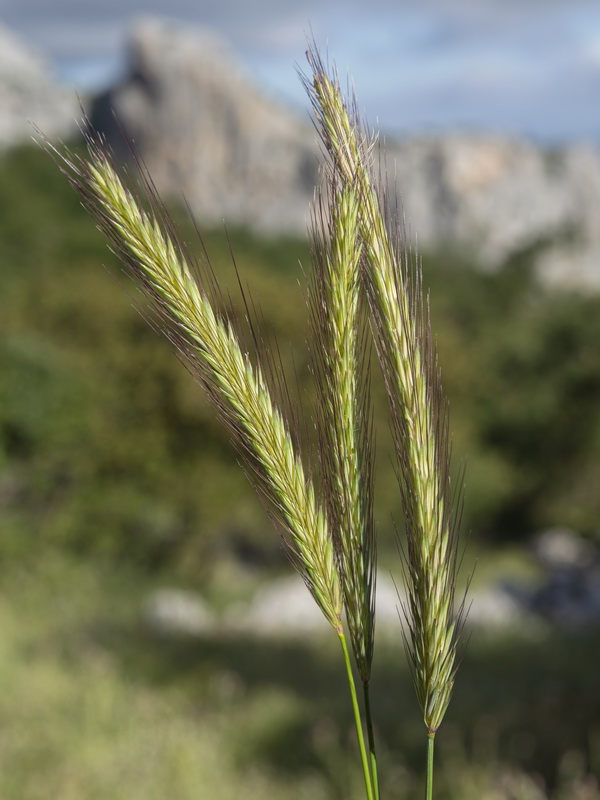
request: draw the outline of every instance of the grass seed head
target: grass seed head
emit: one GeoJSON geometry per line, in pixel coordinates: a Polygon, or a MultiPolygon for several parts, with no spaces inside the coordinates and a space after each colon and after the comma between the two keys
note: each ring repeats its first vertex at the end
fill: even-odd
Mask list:
{"type": "Polygon", "coordinates": [[[363,249],[363,277],[369,302],[374,335],[388,393],[398,464],[397,474],[402,495],[407,539],[404,570],[409,597],[403,610],[406,623],[404,630],[405,642],[417,694],[429,733],[436,732],[451,697],[455,674],[457,634],[461,623],[453,608],[456,582],[458,516],[450,479],[450,453],[446,403],[443,396],[427,306],[423,299],[420,263],[403,243],[397,218],[389,214],[381,181],[374,179],[371,161],[374,140],[365,134],[357,118],[355,102],[345,103],[335,72],[329,74],[315,48],[307,53],[313,77],[304,80],[313,104],[317,128],[332,164],[345,186],[352,186],[358,197],[358,227],[363,249]]]}
{"type": "Polygon", "coordinates": [[[366,346],[360,274],[362,244],[359,234],[359,199],[355,187],[341,183],[334,171],[328,174],[327,191],[319,197],[314,209],[312,237],[314,270],[310,307],[314,346],[314,365],[318,391],[318,433],[326,501],[335,546],[347,620],[355,659],[363,684],[370,680],[374,641],[375,546],[372,506],[372,428],[366,376],[366,346]]]}
{"type": "Polygon", "coordinates": [[[112,164],[110,157],[100,141],[89,138],[89,160],[75,158],[53,151],[56,159],[130,274],[141,284],[157,315],[156,326],[166,334],[194,375],[205,388],[223,420],[231,431],[256,485],[269,502],[270,509],[282,528],[296,565],[325,616],[336,630],[341,630],[341,593],[333,547],[325,513],[317,501],[312,483],[306,473],[282,414],[275,404],[263,372],[241,348],[231,324],[211,303],[209,281],[202,279],[203,273],[178,238],[174,226],[148,178],[141,186],[150,210],[144,209],[112,164]]]}

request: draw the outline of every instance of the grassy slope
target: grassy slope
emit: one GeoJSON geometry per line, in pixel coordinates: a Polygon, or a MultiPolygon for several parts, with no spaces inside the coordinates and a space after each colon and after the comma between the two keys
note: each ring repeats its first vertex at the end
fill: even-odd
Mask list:
{"type": "MultiPolygon", "coordinates": [[[[2,570],[0,670],[1,686],[0,797],[34,800],[49,797],[107,799],[263,798],[345,800],[361,796],[361,775],[347,774],[354,742],[335,643],[280,642],[215,636],[200,640],[156,637],[141,624],[139,612],[144,598],[155,582],[133,570],[80,562],[55,554],[45,554],[37,564],[2,570]]],[[[548,634],[535,640],[478,637],[470,644],[450,711],[439,737],[439,796],[464,800],[537,798],[533,785],[553,787],[553,798],[599,798],[591,777],[585,778],[587,757],[598,760],[597,727],[600,699],[595,666],[600,656],[598,641],[591,637],[562,638],[548,634]]],[[[408,799],[419,795],[422,728],[399,643],[378,650],[373,689],[381,749],[384,796],[408,799]]]]}

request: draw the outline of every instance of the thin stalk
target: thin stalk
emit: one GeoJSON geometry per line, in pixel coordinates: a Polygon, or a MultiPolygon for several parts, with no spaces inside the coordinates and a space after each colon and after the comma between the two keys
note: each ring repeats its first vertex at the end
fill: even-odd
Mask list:
{"type": "Polygon", "coordinates": [[[363,682],[363,689],[368,740],[369,748],[370,764],[372,783],[375,800],[379,800],[380,797],[379,792],[376,752],[372,719],[370,696],[370,686],[369,682],[363,682]]]}
{"type": "Polygon", "coordinates": [[[351,662],[344,633],[338,633],[344,657],[354,714],[354,718],[364,777],[367,796],[368,800],[375,800],[373,792],[372,779],[369,767],[369,762],[366,749],[363,731],[362,723],[355,683],[351,662]]]}
{"type": "Polygon", "coordinates": [[[426,789],[425,800],[432,800],[433,784],[434,758],[434,749],[435,733],[428,733],[427,758],[426,789]]]}

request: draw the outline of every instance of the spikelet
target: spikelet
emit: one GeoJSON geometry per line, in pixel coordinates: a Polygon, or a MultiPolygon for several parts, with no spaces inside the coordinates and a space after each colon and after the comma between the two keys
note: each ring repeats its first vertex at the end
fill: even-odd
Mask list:
{"type": "Polygon", "coordinates": [[[150,210],[144,210],[113,167],[110,158],[100,142],[88,139],[89,161],[53,151],[53,155],[127,269],[140,283],[151,301],[165,331],[195,376],[204,386],[223,420],[229,427],[256,483],[267,498],[291,548],[294,562],[324,615],[336,631],[341,631],[341,594],[333,547],[325,514],[316,499],[312,483],[306,474],[282,415],[273,401],[263,373],[242,350],[230,323],[214,309],[210,299],[209,277],[203,283],[201,272],[177,237],[174,229],[148,178],[144,186],[146,200],[150,201],[150,210]]]}
{"type": "Polygon", "coordinates": [[[330,77],[314,47],[307,53],[313,76],[304,79],[312,101],[318,130],[334,166],[346,185],[354,187],[359,196],[359,226],[364,251],[365,279],[378,352],[387,387],[391,409],[407,535],[405,570],[409,597],[403,611],[406,619],[405,642],[420,706],[428,732],[433,735],[442,721],[450,699],[455,678],[457,636],[461,618],[454,610],[457,558],[457,513],[450,485],[447,410],[440,383],[436,352],[431,339],[428,310],[423,302],[420,267],[402,247],[398,235],[387,230],[385,207],[371,175],[371,152],[375,142],[362,132],[354,108],[351,114],[340,92],[337,76],[330,77]]]}
{"type": "Polygon", "coordinates": [[[359,199],[354,186],[342,186],[332,171],[327,177],[328,191],[320,195],[314,209],[312,235],[314,273],[310,307],[314,346],[314,361],[318,392],[318,435],[329,519],[337,555],[347,620],[354,655],[363,685],[370,681],[373,650],[375,615],[374,600],[376,559],[372,507],[372,447],[371,418],[365,374],[365,341],[361,310],[360,266],[362,246],[359,234],[359,199]]]}

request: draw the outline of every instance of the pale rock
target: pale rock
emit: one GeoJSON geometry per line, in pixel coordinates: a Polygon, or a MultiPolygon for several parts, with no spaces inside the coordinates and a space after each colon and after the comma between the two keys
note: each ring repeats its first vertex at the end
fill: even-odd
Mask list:
{"type": "Polygon", "coordinates": [[[532,543],[532,550],[534,554],[545,568],[550,570],[578,568],[585,569],[593,564],[597,556],[597,551],[593,544],[569,529],[553,528],[542,532],[535,536],[532,543]]]}
{"type": "Polygon", "coordinates": [[[534,268],[546,284],[600,288],[600,226],[596,212],[600,197],[600,154],[592,146],[572,145],[551,153],[524,141],[489,135],[455,134],[434,138],[411,139],[387,147],[388,170],[402,199],[405,216],[422,245],[442,247],[449,244],[466,246],[491,269],[499,268],[510,257],[541,244],[534,258],[534,268]]]}
{"type": "Polygon", "coordinates": [[[122,133],[133,141],[135,151],[147,167],[159,192],[179,197],[183,194],[197,217],[207,224],[246,224],[262,232],[305,232],[309,206],[317,176],[317,161],[306,126],[301,125],[296,116],[268,98],[248,80],[223,42],[207,31],[181,28],[155,19],[147,19],[138,23],[133,30],[129,45],[130,73],[124,81],[97,99],[92,112],[93,125],[106,132],[113,148],[126,155],[122,133]]]}
{"type": "Polygon", "coordinates": [[[231,610],[226,620],[230,628],[248,633],[269,636],[300,636],[326,632],[329,628],[328,624],[303,581],[298,575],[294,574],[270,582],[259,589],[247,605],[240,605],[231,610]]]}
{"type": "MultiPolygon", "coordinates": [[[[247,605],[231,609],[224,623],[229,629],[267,636],[309,636],[320,633],[327,633],[329,625],[300,576],[294,574],[270,582],[259,590],[247,605]]],[[[376,602],[376,619],[378,631],[382,633],[397,633],[400,637],[399,594],[392,579],[386,573],[379,573],[377,577],[376,602]]],[[[405,597],[400,590],[400,598],[405,597]]]]}
{"type": "Polygon", "coordinates": [[[466,625],[470,628],[480,628],[488,631],[500,629],[517,628],[532,623],[530,616],[516,596],[501,585],[495,585],[470,591],[466,599],[466,606],[467,614],[465,619],[466,625]]]}
{"type": "MultiPolygon", "coordinates": [[[[202,225],[242,224],[264,233],[306,233],[309,207],[318,178],[316,133],[306,121],[263,94],[246,77],[225,45],[207,32],[149,19],[134,26],[130,42],[130,70],[125,79],[96,100],[92,114],[92,123],[107,133],[110,145],[122,155],[132,155],[123,144],[123,132],[134,141],[134,150],[146,165],[159,191],[177,197],[184,196],[202,225]]],[[[496,135],[452,134],[385,142],[385,166],[390,184],[400,195],[409,234],[422,248],[463,245],[489,269],[497,270],[511,257],[530,252],[533,268],[545,283],[560,286],[600,289],[600,153],[590,145],[574,145],[547,151],[528,142],[496,135]]]]}
{"type": "Polygon", "coordinates": [[[600,626],[600,549],[597,543],[585,539],[566,529],[551,529],[538,535],[533,541],[533,551],[546,570],[545,580],[530,597],[530,607],[537,613],[554,623],[570,630],[583,629],[600,626]]]}
{"type": "Polygon", "coordinates": [[[76,129],[76,119],[79,113],[77,99],[74,91],[61,88],[53,78],[48,65],[41,56],[0,23],[0,146],[4,148],[20,143],[31,138],[33,133],[32,122],[50,138],[72,136],[76,129]]]}
{"type": "Polygon", "coordinates": [[[152,630],[161,634],[190,636],[195,637],[213,633],[216,625],[215,615],[205,602],[202,597],[192,591],[170,588],[163,588],[152,593],[145,602],[142,614],[145,624],[152,630]]]}

